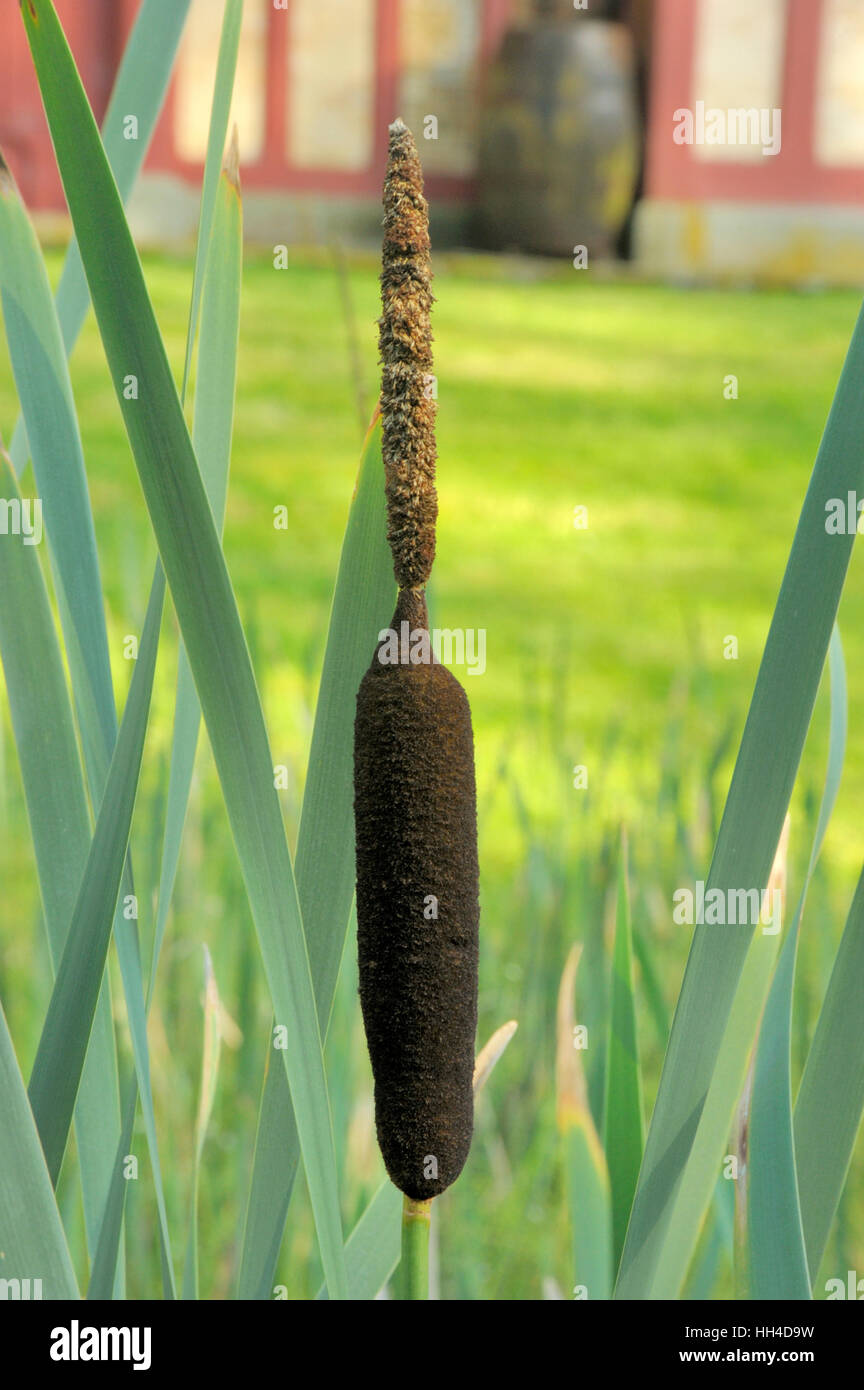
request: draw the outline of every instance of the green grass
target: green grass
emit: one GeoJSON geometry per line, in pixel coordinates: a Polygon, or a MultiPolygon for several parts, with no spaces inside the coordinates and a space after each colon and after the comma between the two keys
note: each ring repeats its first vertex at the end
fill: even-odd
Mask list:
{"type": "MultiPolygon", "coordinates": [[[[713,836],[798,514],[859,303],[855,294],[689,292],[628,283],[595,284],[578,273],[443,257],[436,265],[435,353],[439,387],[439,541],[434,583],[437,625],[487,629],[487,674],[465,678],[476,730],[482,873],[481,1039],[510,1016],[521,1026],[480,1104],[477,1141],[464,1179],[439,1205],[444,1293],[465,1298],[538,1297],[543,1275],[569,1280],[564,1170],[553,1118],[554,1000],[569,943],[587,941],[580,976],[587,982],[611,919],[618,822],[629,823],[634,929],[649,935],[666,1008],[676,999],[690,934],[670,924],[672,888],[707,873],[713,836]],[[588,764],[590,793],[571,789],[573,764],[588,764]],[[711,795],[704,790],[705,770],[727,736],[711,795]],[[726,374],[739,376],[739,400],[723,400],[726,374]],[[588,531],[572,528],[574,505],[588,506],[588,531]],[[739,660],[722,659],[726,634],[738,636],[739,660]]],[[[289,765],[293,784],[281,797],[294,839],[330,599],[361,444],[337,274],[325,257],[295,254],[286,272],[250,252],[244,271],[237,400],[224,550],[257,670],[275,760],[289,765]],[[273,529],[273,507],[288,506],[288,531],[273,529]]],[[[201,756],[150,1029],[151,1065],[169,1219],[182,1234],[188,1208],[201,1045],[200,942],[210,946],[221,997],[245,1039],[223,1055],[214,1115],[200,1173],[201,1294],[225,1296],[234,1272],[269,1017],[265,982],[209,749],[201,756]]],[[[115,686],[126,693],[123,634],[140,631],[156,551],[92,314],[71,363],[102,567],[115,686]]],[[[51,985],[17,767],[4,708],[0,824],[4,910],[0,927],[0,987],[24,1075],[29,1072],[51,985]]],[[[852,716],[844,782],[802,927],[795,1065],[816,1015],[860,861],[859,812],[864,786],[862,724],[852,716]]],[[[327,1051],[347,1230],[377,1187],[382,1171],[368,1112],[369,1076],[348,951],[327,1051]]],[[[149,904],[157,879],[165,764],[170,750],[173,665],[161,656],[133,838],[141,901],[149,904]]],[[[144,268],[175,375],[182,373],[192,260],[147,256],[144,268]]],[[[139,1133],[142,1179],[129,1193],[129,1295],[158,1289],[158,1244],[145,1142],[139,1133]]],[[[303,1184],[294,1199],[280,1273],[292,1297],[315,1296],[321,1280],[303,1184]]],[[[376,387],[377,267],[360,257],[349,272],[369,407],[376,387]]],[[[828,723],[821,705],[793,806],[792,859],[800,871],[810,843],[804,823],[824,768],[828,723]]],[[[852,712],[864,696],[860,563],[854,560],[841,611],[852,712]]],[[[663,1053],[638,970],[637,1003],[649,1115],[663,1053]]],[[[864,1260],[862,1204],[854,1192],[841,1233],[844,1272],[864,1260]]],[[[0,356],[0,431],[7,440],[18,411],[6,359],[0,356]]],[[[60,1185],[74,1232],[77,1195],[60,1185]]],[[[588,1074],[595,1106],[600,1064],[592,1058],[588,1074]]],[[[142,913],[145,961],[153,921],[142,913]]]]}
{"type": "MultiPolygon", "coordinates": [[[[435,327],[439,392],[440,518],[435,587],[440,625],[487,628],[487,676],[467,680],[486,763],[513,734],[535,673],[546,687],[567,679],[567,705],[557,710],[564,756],[579,756],[636,810],[631,764],[619,788],[615,768],[601,761],[602,732],[615,720],[640,763],[649,762],[666,722],[671,684],[696,661],[707,702],[696,734],[710,743],[718,720],[737,715],[740,730],[803,494],[857,308],[856,296],[690,292],[630,284],[588,285],[576,272],[520,284],[473,272],[471,260],[439,267],[435,327]],[[723,377],[732,370],[740,377],[740,400],[723,400],[723,377]],[[731,632],[739,639],[739,660],[723,660],[723,638],[731,632]],[[589,507],[589,530],[573,530],[574,505],[589,507]]],[[[302,751],[298,713],[311,699],[360,442],[336,275],[329,265],[298,255],[284,272],[250,253],[244,269],[237,409],[225,550],[242,613],[255,624],[274,741],[302,751]],[[289,507],[289,530],[273,529],[273,507],[289,507]]],[[[153,552],[145,514],[92,317],[72,362],[111,623],[117,635],[136,627],[146,594],[139,581],[153,552]]],[[[171,359],[180,373],[188,307],[189,261],[148,257],[148,280],[171,359]]],[[[371,263],[353,267],[351,278],[369,404],[376,386],[377,275],[371,263]]],[[[844,601],[851,697],[862,693],[859,585],[851,584],[844,601]]],[[[0,416],[7,432],[15,413],[9,373],[0,375],[0,416]]],[[[864,760],[852,758],[845,791],[864,791],[864,760]]],[[[540,809],[549,786],[535,786],[532,800],[540,809]]]]}

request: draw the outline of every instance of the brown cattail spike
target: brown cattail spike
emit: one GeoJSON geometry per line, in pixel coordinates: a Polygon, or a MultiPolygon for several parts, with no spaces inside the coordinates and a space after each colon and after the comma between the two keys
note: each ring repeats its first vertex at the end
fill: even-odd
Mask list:
{"type": "Polygon", "coordinates": [[[437,500],[435,489],[434,399],[430,386],[431,363],[429,233],[419,158],[409,130],[399,120],[392,125],[386,181],[380,338],[383,373],[381,407],[389,538],[400,592],[390,628],[384,632],[357,694],[354,765],[359,985],[362,1010],[375,1084],[375,1113],[379,1142],[390,1177],[408,1198],[423,1203],[445,1190],[460,1174],[472,1139],[474,1042],[477,1018],[479,884],[473,739],[468,698],[457,680],[437,660],[431,648],[424,588],[434,559],[437,500]]]}
{"type": "Polygon", "coordinates": [[[381,410],[383,422],[383,454],[388,517],[388,538],[393,556],[396,581],[400,588],[422,588],[429,576],[434,557],[437,498],[435,487],[435,402],[433,392],[430,312],[432,304],[428,207],[423,191],[422,168],[412,135],[400,119],[390,126],[389,152],[384,188],[384,232],[381,275],[382,315],[379,321],[379,345],[382,368],[381,410]]]}
{"type": "Polygon", "coordinates": [[[381,643],[359,688],[355,726],[355,803],[358,945],[361,1005],[375,1083],[375,1111],[379,1143],[390,1178],[409,1197],[424,1201],[444,1191],[459,1175],[471,1146],[473,1122],[473,1081],[477,1004],[479,902],[475,780],[471,718],[466,693],[450,672],[433,658],[422,660],[417,639],[429,635],[425,596],[402,590],[389,631],[401,646],[398,655],[381,643]]]}

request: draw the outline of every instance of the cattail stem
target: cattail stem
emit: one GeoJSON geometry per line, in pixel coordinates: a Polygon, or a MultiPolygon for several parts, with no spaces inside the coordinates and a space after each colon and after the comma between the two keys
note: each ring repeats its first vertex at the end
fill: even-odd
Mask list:
{"type": "Polygon", "coordinates": [[[418,1201],[405,1195],[403,1204],[401,1258],[394,1275],[393,1286],[394,1298],[403,1301],[413,1300],[426,1301],[429,1296],[429,1242],[431,1222],[432,1199],[418,1201]]]}

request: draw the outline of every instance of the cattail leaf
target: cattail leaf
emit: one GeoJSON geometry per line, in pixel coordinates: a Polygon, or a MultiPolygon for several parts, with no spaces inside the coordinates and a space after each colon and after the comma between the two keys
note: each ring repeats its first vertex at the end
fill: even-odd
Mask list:
{"type": "MultiPolygon", "coordinates": [[[[95,830],[32,1070],[28,1091],[52,1181],[57,1182],[103,974],[128,841],[149,710],[164,592],[164,579],[154,586],[141,639],[138,656],[95,830]]],[[[122,930],[131,930],[129,921],[122,930]]]]}
{"type": "Polygon", "coordinates": [[[616,1268],[622,1250],[642,1157],[644,1138],[642,1090],[635,1008],[626,834],[622,830],[616,897],[616,928],[612,967],[610,1020],[607,1049],[604,1118],[604,1144],[612,1196],[613,1244],[616,1268]]]}
{"type": "Polygon", "coordinates": [[[720,1176],[715,1187],[714,1197],[706,1217],[682,1293],[683,1300],[708,1301],[712,1299],[724,1262],[730,1258],[733,1247],[735,1193],[730,1190],[736,1185],[720,1176]]]}
{"type": "MultiPolygon", "coordinates": [[[[142,0],[117,73],[102,128],[103,145],[122,201],[126,202],[145,158],[162,105],[191,0],[142,0]],[[124,132],[124,119],[128,113],[135,113],[138,122],[137,139],[126,139],[124,132]]],[[[55,300],[65,353],[69,355],[77,339],[89,305],[89,292],[76,240],[72,239],[67,250],[55,300]]],[[[28,444],[23,418],[17,422],[9,452],[15,469],[20,474],[28,455],[28,444]]]]}
{"type": "Polygon", "coordinates": [[[575,1033],[574,993],[582,945],[574,945],[569,952],[560,983],[557,1006],[556,1077],[557,1122],[564,1139],[565,1170],[573,1248],[573,1282],[578,1296],[590,1300],[609,1300],[613,1279],[613,1210],[609,1168],[590,1110],[582,1057],[575,1033]]]}
{"type": "Polygon", "coordinates": [[[288,1075],[323,1264],[332,1295],[342,1297],[346,1288],[334,1149],[317,1015],[293,871],[272,774],[272,759],[248,649],[213,518],[134,245],[85,94],[51,0],[28,0],[22,12],[63,183],[108,360],[202,706],[249,897],[278,1023],[285,1029],[286,1047],[280,1049],[288,1075]],[[124,397],[123,381],[130,373],[139,381],[139,399],[124,397]]]}
{"type": "MultiPolygon", "coordinates": [[[[401,1223],[403,1204],[402,1194],[388,1179],[378,1189],[354,1227],[346,1243],[345,1256],[350,1299],[358,1301],[374,1300],[390,1279],[399,1263],[401,1251],[401,1223]]],[[[317,1294],[317,1300],[326,1300],[328,1296],[324,1285],[317,1294]]]]}
{"type": "MultiPolygon", "coordinates": [[[[386,512],[381,451],[381,427],[377,412],[365,442],[343,542],[332,603],[297,842],[296,873],[319,1016],[325,1034],[331,1011],[354,891],[354,846],[352,769],[355,695],[379,631],[387,625],[392,611],[394,585],[391,556],[386,541],[386,512]]],[[[244,1237],[238,1292],[240,1298],[269,1298],[299,1153],[288,1088],[281,1070],[268,1064],[265,1072],[244,1237]]]]}
{"type": "Polygon", "coordinates": [[[91,794],[98,801],[116,733],[116,720],[98,560],[80,436],[66,359],[47,274],[36,236],[11,175],[0,157],[0,293],[14,378],[25,421],[69,663],[91,794]]]}
{"type": "MultiPolygon", "coordinates": [[[[668,1237],[663,1249],[652,1286],[651,1297],[666,1298],[678,1297],[697,1243],[702,1215],[710,1199],[734,1117],[736,1104],[743,1087],[752,1058],[752,1048],[773,982],[780,936],[759,931],[754,936],[719,1052],[714,1074],[690,1156],[681,1181],[668,1237]]],[[[836,629],[831,644],[832,671],[840,659],[832,684],[831,742],[825,788],[810,857],[807,882],[815,867],[838,787],[845,723],[840,720],[840,709],[845,707],[845,693],[841,698],[842,662],[836,629]]],[[[777,891],[785,902],[787,819],[769,882],[769,892],[777,891]]],[[[735,1262],[741,1288],[749,1286],[746,1228],[739,1234],[744,1258],[735,1262]]],[[[750,1167],[746,1165],[739,1173],[738,1184],[748,1195],[742,1200],[745,1212],[749,1203],[750,1167]]],[[[797,931],[802,902],[792,928],[797,931]]]]}
{"type": "MultiPolygon", "coordinates": [[[[207,188],[205,180],[192,301],[201,303],[202,331],[195,391],[193,443],[197,459],[201,459],[201,473],[220,536],[223,528],[227,494],[235,395],[243,239],[236,132],[210,208],[205,207],[207,188]],[[202,236],[206,213],[211,247],[203,260],[202,236]],[[198,290],[198,276],[204,282],[198,290]]],[[[180,640],[175,713],[153,953],[148,995],[152,997],[155,975],[177,873],[201,719],[201,710],[185,646],[180,640]]],[[[214,142],[225,133],[217,122],[214,104],[207,155],[208,163],[222,157],[214,142]]],[[[190,315],[187,342],[187,373],[196,320],[190,315]]],[[[233,81],[233,69],[217,77],[217,96],[221,81],[233,81]]],[[[181,397],[185,398],[185,379],[181,397]]]]}
{"type": "Polygon", "coordinates": [[[202,188],[202,192],[183,376],[183,397],[190,372],[204,277],[204,269],[208,257],[222,154],[225,149],[243,13],[243,0],[225,0],[211,109],[202,188]]]}
{"type": "Polygon", "coordinates": [[[804,1236],[810,1279],[816,1279],[846,1178],[864,1106],[864,1050],[861,1046],[861,982],[864,977],[864,874],[862,870],[853,899],[803,1073],[794,1111],[795,1156],[804,1236]]]}
{"type": "MultiPolygon", "coordinates": [[[[0,259],[0,284],[16,381],[24,414],[36,481],[44,509],[45,523],[92,804],[100,806],[117,729],[98,561],[81,444],[61,332],[38,243],[11,177],[0,169],[0,242],[8,254],[0,259]]],[[[136,1070],[143,1083],[149,1072],[137,930],[119,914],[116,923],[116,941],[135,1055],[136,1070]]],[[[88,1202],[88,1234],[92,1247],[102,1226],[102,1214],[110,1183],[109,1164],[120,1122],[115,1073],[102,1079],[102,1105],[112,1107],[113,1134],[102,1143],[99,1165],[101,1199],[96,1209],[88,1202]]],[[[167,1225],[149,1081],[145,1102],[145,1121],[160,1215],[159,1227],[166,1292],[172,1287],[167,1225]]],[[[135,897],[130,862],[124,867],[123,900],[135,897]]],[[[80,873],[72,881],[72,891],[78,888],[80,873]]]]}
{"type": "Polygon", "coordinates": [[[204,946],[204,1032],[199,1103],[195,1126],[195,1140],[190,1208],[189,1233],[183,1279],[183,1298],[196,1300],[199,1296],[198,1240],[198,1195],[201,1160],[216,1091],[222,1040],[221,1020],[222,1009],[209,950],[204,946]]]}
{"type": "Polygon", "coordinates": [[[4,1117],[0,1129],[0,1279],[41,1279],[41,1296],[46,1299],[77,1299],[79,1294],[63,1228],[41,1146],[3,1011],[0,1005],[0,1113],[4,1117]]]}
{"type": "MultiPolygon", "coordinates": [[[[242,270],[242,213],[234,142],[217,188],[211,238],[201,302],[202,332],[195,391],[194,440],[197,451],[205,461],[203,475],[214,514],[221,525],[225,508],[235,392],[240,289],[242,270]]],[[[177,695],[155,932],[146,1008],[136,1009],[137,1030],[146,1042],[146,1016],[152,1003],[159,957],[179,858],[200,722],[200,707],[182,641],[178,656],[177,695]]],[[[127,1184],[114,1182],[106,1212],[88,1294],[93,1299],[104,1297],[105,1281],[119,1237],[127,1184]]],[[[155,1126],[151,1103],[144,1096],[145,1124],[155,1126]]],[[[126,1120],[131,1134],[135,1097],[125,1107],[132,1106],[132,1120],[126,1120]]],[[[128,1148],[128,1141],[115,1160],[120,1163],[128,1148]]]]}
{"type": "Polygon", "coordinates": [[[753,1299],[807,1300],[811,1298],[794,1156],[790,1071],[791,1009],[800,913],[796,917],[784,943],[763,1016],[756,1055],[750,1116],[747,1134],[748,1198],[747,1208],[748,1296],[753,1299]]]}
{"type": "MultiPolygon", "coordinates": [[[[55,970],[60,960],[90,844],[91,826],[72,713],[60,650],[37,548],[14,536],[5,536],[0,548],[0,647],[35,856],[51,958],[55,970]]],[[[119,1112],[117,1065],[108,980],[102,982],[90,1044],[75,1112],[88,1249],[94,1251],[111,1176],[110,1159],[118,1138],[119,1112]]],[[[21,498],[9,459],[0,453],[0,501],[20,506],[21,498]]]]}
{"type": "MultiPolygon", "coordinates": [[[[864,491],[864,316],[859,316],[814,467],[766,643],[705,890],[763,889],[767,881],[800,761],[855,537],[826,533],[826,499],[864,491]]],[[[723,1037],[753,934],[753,925],[717,928],[701,924],[695,930],[648,1136],[617,1287],[619,1298],[642,1298],[650,1290],[667,1234],[678,1188],[696,1136],[723,1037]]]]}
{"type": "Polygon", "coordinates": [[[484,1087],[495,1067],[512,1040],[518,1028],[518,1021],[511,1020],[497,1028],[476,1057],[473,1081],[473,1089],[475,1098],[484,1087]]]}
{"type": "Polygon", "coordinates": [[[847,726],[847,688],[840,635],[835,623],[829,653],[831,699],[828,764],[824,791],[808,868],[796,913],[787,933],[761,1025],[755,1061],[746,1146],[747,1166],[747,1289],[750,1298],[799,1300],[812,1298],[796,1169],[792,1100],[791,1063],[791,1027],[797,944],[806,895],[838,792],[845,754],[847,726]]]}
{"type": "MultiPolygon", "coordinates": [[[[746,1076],[754,1040],[777,961],[779,934],[762,932],[760,928],[753,936],[718,1053],[711,1084],[675,1198],[673,1214],[647,1297],[672,1299],[678,1297],[696,1248],[703,1217],[723,1170],[724,1147],[728,1142],[736,1105],[746,1076]]],[[[777,852],[770,882],[780,892],[784,891],[788,821],[777,852]]]]}

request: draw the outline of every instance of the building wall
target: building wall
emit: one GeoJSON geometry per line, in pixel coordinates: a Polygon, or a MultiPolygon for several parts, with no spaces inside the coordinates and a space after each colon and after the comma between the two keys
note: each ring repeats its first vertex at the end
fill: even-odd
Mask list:
{"type": "Polygon", "coordinates": [[[637,212],[636,253],[646,271],[674,277],[725,275],[774,279],[859,281],[864,275],[864,2],[858,0],[719,0],[656,0],[651,104],[649,121],[645,197],[637,212]],[[779,113],[779,149],[772,153],[755,141],[746,145],[726,139],[707,140],[710,111],[779,113]],[[700,102],[706,115],[704,143],[677,143],[675,114],[687,109],[697,115],[700,102]]]}
{"type": "MultiPolygon", "coordinates": [[[[512,0],[245,0],[232,120],[237,121],[248,226],[254,236],[285,241],[380,235],[380,189],[386,155],[388,123],[400,114],[417,133],[441,239],[458,236],[471,198],[478,105],[483,69],[507,22],[512,0]]],[[[143,238],[184,238],[194,231],[223,8],[212,0],[193,0],[174,76],[142,176],[130,206],[133,225],[143,238]]],[[[28,205],[35,209],[62,209],[62,197],[17,5],[0,11],[0,43],[11,56],[11,82],[0,88],[0,139],[28,205]]],[[[112,81],[137,5],[136,0],[60,0],[59,11],[98,118],[104,111],[112,81]]]]}

